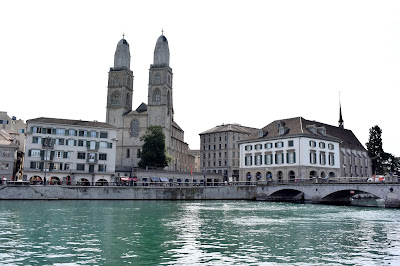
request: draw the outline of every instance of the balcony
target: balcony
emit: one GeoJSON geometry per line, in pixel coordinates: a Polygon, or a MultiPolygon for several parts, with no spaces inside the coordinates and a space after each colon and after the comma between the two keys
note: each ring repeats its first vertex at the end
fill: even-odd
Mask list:
{"type": "Polygon", "coordinates": [[[42,141],[42,148],[45,149],[54,149],[55,141],[55,139],[53,138],[49,138],[50,137],[46,138],[43,138],[42,141]]]}

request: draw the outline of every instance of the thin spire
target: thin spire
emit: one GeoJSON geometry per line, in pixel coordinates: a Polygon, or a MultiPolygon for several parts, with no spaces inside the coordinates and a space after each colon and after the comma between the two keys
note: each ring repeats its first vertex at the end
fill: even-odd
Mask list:
{"type": "Polygon", "coordinates": [[[344,123],[342,116],[341,104],[340,97],[340,90],[339,93],[339,122],[338,120],[339,124],[339,128],[344,129],[344,126],[343,121],[344,123]]]}
{"type": "Polygon", "coordinates": [[[125,35],[123,32],[123,40],[125,35]]]}
{"type": "Polygon", "coordinates": [[[162,28],[162,37],[163,35],[164,30],[162,28]]]}

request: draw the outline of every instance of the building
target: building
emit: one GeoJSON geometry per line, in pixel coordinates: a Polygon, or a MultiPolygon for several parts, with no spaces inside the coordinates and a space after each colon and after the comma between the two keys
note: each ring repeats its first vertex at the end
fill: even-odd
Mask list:
{"type": "Polygon", "coordinates": [[[0,178],[1,184],[4,179],[9,180],[14,180],[16,169],[17,154],[18,146],[18,141],[15,137],[8,133],[4,129],[0,129],[0,178]]]}
{"type": "Polygon", "coordinates": [[[191,167],[191,172],[199,172],[201,171],[200,164],[200,150],[189,150],[189,155],[193,156],[194,158],[194,163],[191,167]]]}
{"type": "Polygon", "coordinates": [[[88,185],[103,184],[109,182],[114,182],[116,141],[116,129],[107,123],[76,120],[49,118],[40,118],[27,120],[26,149],[24,163],[24,172],[23,179],[33,181],[43,181],[45,180],[51,184],[74,184],[78,183],[88,185]]]}
{"type": "Polygon", "coordinates": [[[239,181],[239,166],[240,154],[237,142],[249,136],[258,131],[258,129],[243,126],[236,124],[222,124],[199,134],[200,136],[200,164],[204,172],[209,173],[219,173],[223,175],[224,181],[228,181],[229,177],[232,177],[234,181],[239,181]]]}
{"type": "Polygon", "coordinates": [[[116,171],[122,173],[132,172],[132,167],[137,167],[140,160],[140,153],[143,143],[140,139],[145,133],[149,126],[157,125],[162,127],[165,138],[167,153],[173,157],[173,162],[165,169],[175,171],[190,171],[195,159],[188,152],[188,145],[184,140],[184,132],[174,120],[173,97],[173,73],[169,63],[170,56],[167,38],[162,34],[157,40],[154,52],[154,60],[149,69],[149,79],[147,104],[143,103],[135,110],[132,110],[133,84],[134,77],[133,73],[130,69],[130,52],[128,42],[123,38],[118,43],[114,58],[114,67],[110,68],[108,82],[106,122],[117,128],[117,147],[116,171]]]}
{"type": "Polygon", "coordinates": [[[240,171],[241,181],[250,181],[267,180],[270,178],[277,181],[294,181],[298,179],[305,179],[317,177],[360,176],[371,176],[371,163],[366,150],[358,140],[351,130],[344,129],[342,118],[338,127],[328,125],[320,122],[307,120],[301,117],[296,117],[272,122],[245,140],[240,141],[240,150],[241,154],[240,163],[240,171]]]}
{"type": "Polygon", "coordinates": [[[0,111],[0,129],[4,130],[13,137],[17,139],[17,143],[18,147],[16,154],[16,158],[14,164],[13,180],[21,176],[22,172],[25,146],[25,137],[26,125],[24,121],[20,119],[17,120],[15,116],[11,117],[8,116],[7,112],[0,111]]]}

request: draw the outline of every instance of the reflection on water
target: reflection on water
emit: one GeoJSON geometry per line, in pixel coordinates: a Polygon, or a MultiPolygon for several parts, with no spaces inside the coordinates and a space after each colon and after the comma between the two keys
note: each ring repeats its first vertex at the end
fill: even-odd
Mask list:
{"type": "Polygon", "coordinates": [[[0,201],[0,265],[104,265],[151,264],[182,265],[207,263],[208,265],[253,264],[275,265],[280,264],[315,265],[334,264],[365,265],[400,264],[400,210],[277,203],[239,201],[0,201]]]}

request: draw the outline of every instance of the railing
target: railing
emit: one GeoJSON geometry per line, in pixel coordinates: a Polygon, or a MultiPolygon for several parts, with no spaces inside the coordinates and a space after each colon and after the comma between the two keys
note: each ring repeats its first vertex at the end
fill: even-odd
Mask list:
{"type": "Polygon", "coordinates": [[[92,182],[86,181],[66,181],[50,180],[45,183],[41,180],[37,180],[33,181],[3,181],[0,185],[19,186],[79,186],[93,186],[97,187],[101,186],[114,187],[146,187],[150,188],[167,187],[185,188],[188,187],[211,187],[234,186],[256,186],[258,182],[213,182],[209,183],[205,182],[173,182],[150,182],[132,181],[134,182],[124,181],[111,182],[103,181],[92,182]]]}

